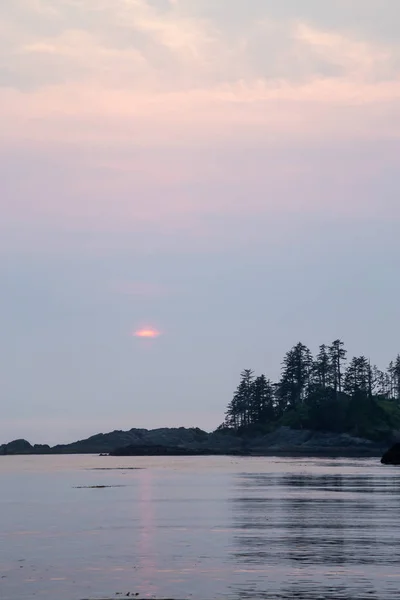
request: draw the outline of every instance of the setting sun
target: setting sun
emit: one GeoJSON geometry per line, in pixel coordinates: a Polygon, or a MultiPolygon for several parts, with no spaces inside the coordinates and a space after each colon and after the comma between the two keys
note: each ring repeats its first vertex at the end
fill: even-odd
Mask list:
{"type": "Polygon", "coordinates": [[[154,329],[150,328],[145,328],[137,331],[133,334],[135,337],[144,338],[155,338],[161,335],[160,332],[154,329]]]}

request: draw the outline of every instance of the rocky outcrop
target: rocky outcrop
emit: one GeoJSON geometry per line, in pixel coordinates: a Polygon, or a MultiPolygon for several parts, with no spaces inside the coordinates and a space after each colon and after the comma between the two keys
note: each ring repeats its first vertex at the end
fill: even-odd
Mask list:
{"type": "Polygon", "coordinates": [[[33,446],[27,441],[23,439],[17,439],[7,444],[3,444],[0,448],[1,450],[1,454],[6,455],[20,454],[31,453],[33,450],[33,446]]]}
{"type": "Polygon", "coordinates": [[[51,449],[49,445],[45,444],[35,444],[33,447],[33,453],[38,454],[46,454],[51,452],[51,449]]]}
{"type": "Polygon", "coordinates": [[[204,454],[229,455],[305,455],[368,456],[381,456],[385,448],[369,440],[348,435],[324,432],[315,432],[307,430],[294,430],[288,427],[281,427],[272,432],[264,435],[240,436],[225,430],[209,433],[197,428],[164,428],[152,430],[140,429],[132,429],[128,431],[115,431],[105,434],[101,433],[70,444],[53,446],[37,445],[33,446],[25,440],[18,440],[0,447],[0,454],[109,454],[117,451],[132,455],[179,455],[194,455],[204,454]]]}
{"type": "Polygon", "coordinates": [[[27,441],[23,439],[18,439],[6,444],[0,445],[0,455],[8,455],[31,454],[42,454],[50,452],[50,446],[37,444],[33,446],[27,441]]]}
{"type": "Polygon", "coordinates": [[[52,452],[61,454],[66,453],[107,453],[119,448],[134,445],[150,446],[155,444],[173,446],[184,446],[190,448],[199,446],[208,439],[209,434],[197,428],[185,428],[162,428],[153,430],[141,429],[132,429],[128,431],[122,431],[118,430],[104,434],[98,434],[71,444],[63,445],[58,445],[52,448],[52,452]]]}
{"type": "Polygon", "coordinates": [[[382,446],[366,439],[352,436],[344,433],[318,432],[307,430],[294,430],[288,427],[281,427],[273,432],[250,441],[250,447],[253,453],[257,452],[262,453],[268,450],[269,453],[275,452],[280,453],[296,453],[309,454],[314,453],[321,454],[374,455],[378,456],[381,452],[382,446]]]}
{"type": "Polygon", "coordinates": [[[387,465],[400,465],[400,443],[396,443],[388,450],[384,453],[381,459],[381,463],[387,465]]]}

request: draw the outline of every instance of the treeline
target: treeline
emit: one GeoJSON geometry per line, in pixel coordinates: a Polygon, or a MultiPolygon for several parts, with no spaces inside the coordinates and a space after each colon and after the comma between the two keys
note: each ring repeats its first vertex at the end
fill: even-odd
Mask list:
{"type": "Polygon", "coordinates": [[[347,353],[341,340],[335,340],[332,344],[320,346],[318,354],[314,357],[309,348],[300,342],[287,352],[283,360],[280,380],[274,383],[264,375],[255,376],[253,370],[245,369],[241,374],[240,382],[227,408],[225,421],[220,428],[239,431],[257,427],[266,429],[278,423],[304,428],[351,433],[371,437],[384,436],[389,430],[400,426],[400,355],[383,371],[373,364],[364,355],[347,360],[347,353]]]}

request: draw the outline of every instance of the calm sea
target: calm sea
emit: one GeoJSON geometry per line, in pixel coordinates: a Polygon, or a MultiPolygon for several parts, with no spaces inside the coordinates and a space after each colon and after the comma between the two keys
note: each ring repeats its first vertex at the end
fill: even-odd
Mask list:
{"type": "Polygon", "coordinates": [[[380,466],[378,459],[234,458],[222,457],[168,458],[118,458],[91,456],[0,457],[0,600],[73,600],[108,598],[115,600],[127,597],[193,599],[361,599],[398,600],[400,596],[400,468],[380,466]]]}

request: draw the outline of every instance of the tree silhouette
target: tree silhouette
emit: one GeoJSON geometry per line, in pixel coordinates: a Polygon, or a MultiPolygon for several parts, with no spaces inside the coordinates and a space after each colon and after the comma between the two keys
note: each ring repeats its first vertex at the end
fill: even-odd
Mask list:
{"type": "Polygon", "coordinates": [[[344,391],[351,396],[355,396],[359,392],[366,394],[369,393],[371,396],[371,368],[368,360],[363,356],[359,357],[354,357],[350,363],[345,373],[344,382],[344,391]]]}
{"type": "Polygon", "coordinates": [[[263,374],[256,377],[252,369],[245,369],[240,375],[240,382],[226,410],[224,423],[221,428],[237,431],[245,431],[254,426],[261,427],[268,431],[280,424],[320,430],[343,431],[365,436],[383,435],[390,429],[400,429],[400,355],[391,363],[386,371],[382,371],[363,355],[354,358],[345,366],[347,353],[341,340],[337,339],[329,345],[321,344],[315,359],[307,346],[300,342],[293,347],[286,353],[282,362],[281,378],[275,384],[263,374]]]}
{"type": "Polygon", "coordinates": [[[319,347],[319,352],[314,362],[313,367],[314,382],[320,389],[325,390],[332,381],[332,377],[333,371],[328,348],[328,347],[324,344],[319,347]]]}
{"type": "Polygon", "coordinates": [[[245,369],[241,374],[241,379],[233,398],[227,408],[225,424],[236,429],[248,426],[251,422],[250,418],[252,394],[252,385],[254,374],[251,369],[245,369]]]}
{"type": "Polygon", "coordinates": [[[279,383],[279,395],[281,400],[281,404],[285,409],[290,408],[294,408],[305,400],[312,373],[313,361],[310,350],[301,343],[297,343],[285,356],[282,365],[282,372],[281,379],[279,383]]]}
{"type": "Polygon", "coordinates": [[[400,401],[400,355],[398,355],[395,362],[394,362],[392,374],[393,380],[394,397],[399,403],[400,401]]]}
{"type": "Polygon", "coordinates": [[[256,378],[252,384],[251,415],[251,423],[265,423],[273,421],[275,417],[274,396],[274,391],[272,382],[266,379],[265,375],[261,375],[256,378]]]}
{"type": "Polygon", "coordinates": [[[340,339],[336,339],[331,345],[328,350],[330,358],[331,367],[332,371],[333,385],[334,390],[337,395],[341,393],[342,391],[343,364],[346,359],[347,352],[344,348],[344,343],[340,339]]]}

